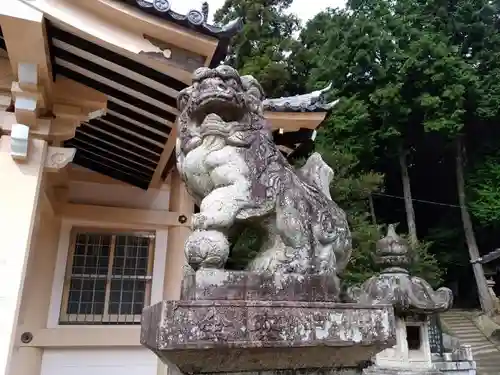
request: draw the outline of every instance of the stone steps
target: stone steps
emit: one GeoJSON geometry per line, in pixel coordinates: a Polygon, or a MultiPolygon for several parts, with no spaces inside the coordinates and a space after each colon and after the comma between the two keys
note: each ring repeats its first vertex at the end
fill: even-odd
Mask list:
{"type": "Polygon", "coordinates": [[[454,336],[458,338],[461,344],[470,345],[477,367],[477,375],[500,375],[500,348],[488,339],[478,328],[474,323],[471,318],[473,312],[469,311],[452,310],[441,315],[441,319],[444,324],[451,332],[454,336]]]}

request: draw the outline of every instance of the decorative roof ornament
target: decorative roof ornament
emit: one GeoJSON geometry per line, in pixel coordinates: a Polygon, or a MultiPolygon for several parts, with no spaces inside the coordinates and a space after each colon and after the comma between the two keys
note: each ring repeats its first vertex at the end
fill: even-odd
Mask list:
{"type": "Polygon", "coordinates": [[[202,11],[201,9],[204,18],[204,22],[206,22],[208,21],[209,13],[209,5],[206,1],[202,3],[202,11]]]}
{"type": "Polygon", "coordinates": [[[348,292],[348,298],[353,302],[372,304],[392,304],[397,315],[420,314],[431,314],[445,311],[451,308],[453,300],[453,295],[450,289],[442,287],[435,291],[424,279],[410,275],[407,269],[411,262],[408,252],[408,242],[397,235],[394,224],[390,224],[386,236],[377,242],[377,262],[384,267],[381,273],[370,278],[359,287],[351,288],[348,292]]]}
{"type": "Polygon", "coordinates": [[[201,25],[206,21],[202,11],[194,9],[188,12],[187,17],[188,21],[192,24],[197,26],[201,25]]]}
{"type": "Polygon", "coordinates": [[[321,112],[328,111],[334,107],[338,102],[338,100],[330,102],[326,102],[326,94],[332,89],[332,82],[327,87],[306,94],[287,97],[267,99],[263,101],[264,110],[275,112],[321,112]]]}
{"type": "Polygon", "coordinates": [[[201,10],[191,10],[185,15],[176,12],[171,9],[171,0],[123,0],[127,3],[133,4],[142,10],[148,13],[162,18],[168,21],[173,22],[179,25],[193,29],[206,35],[214,37],[218,39],[229,39],[241,30],[243,25],[242,19],[238,18],[221,27],[208,24],[208,3],[203,3],[201,10]]]}
{"type": "Polygon", "coordinates": [[[154,0],[153,2],[153,6],[157,11],[162,12],[166,12],[170,10],[170,2],[167,0],[154,0]]]}

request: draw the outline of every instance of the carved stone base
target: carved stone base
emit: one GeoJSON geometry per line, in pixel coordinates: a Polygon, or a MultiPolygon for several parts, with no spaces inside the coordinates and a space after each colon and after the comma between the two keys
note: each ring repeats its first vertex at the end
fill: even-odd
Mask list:
{"type": "Polygon", "coordinates": [[[340,290],[335,278],[329,275],[256,273],[243,271],[234,271],[219,269],[201,269],[189,275],[184,278],[181,294],[181,299],[186,300],[250,300],[261,301],[265,300],[282,301],[327,302],[337,302],[340,290]]]}
{"type": "Polygon", "coordinates": [[[397,369],[395,368],[391,369],[374,366],[364,369],[362,374],[365,375],[441,375],[443,374],[440,370],[424,369],[397,369]]]}
{"type": "MultiPolygon", "coordinates": [[[[259,371],[252,371],[243,373],[239,372],[221,373],[215,373],[203,374],[206,375],[362,375],[362,370],[359,368],[344,368],[340,369],[310,369],[288,370],[259,371]]],[[[185,374],[171,372],[167,375],[183,375],[185,374]]]]}
{"type": "Polygon", "coordinates": [[[352,366],[371,359],[374,354],[395,344],[394,316],[392,306],[368,306],[322,302],[303,302],[236,300],[187,300],[183,301],[165,301],[145,309],[143,313],[141,343],[153,351],[168,365],[177,367],[182,373],[200,373],[311,369],[327,369],[352,366]]]}

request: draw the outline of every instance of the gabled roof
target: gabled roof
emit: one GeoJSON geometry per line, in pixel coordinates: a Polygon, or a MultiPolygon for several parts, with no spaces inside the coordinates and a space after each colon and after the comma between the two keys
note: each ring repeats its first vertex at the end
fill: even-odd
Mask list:
{"type": "MultiPolygon", "coordinates": [[[[74,137],[64,142],[64,146],[77,148],[73,163],[144,189],[159,185],[174,163],[175,130],[173,125],[177,116],[176,99],[179,92],[191,83],[192,72],[198,67],[218,65],[225,57],[230,38],[242,28],[241,19],[222,27],[207,24],[208,8],[206,4],[199,10],[193,10],[184,16],[169,9],[170,2],[165,0],[99,0],[85,1],[61,0],[18,0],[42,14],[41,20],[45,27],[34,28],[24,38],[29,44],[30,40],[44,40],[49,48],[49,54],[45,55],[45,72],[52,72],[54,81],[59,82],[69,79],[107,97],[107,111],[94,114],[78,127],[74,137]]],[[[276,142],[287,156],[301,155],[311,149],[315,134],[314,130],[322,120],[331,106],[323,103],[325,89],[308,94],[287,98],[269,99],[264,102],[267,117],[277,131],[273,133],[276,142]],[[287,112],[297,112],[292,119],[287,112]]],[[[0,31],[0,49],[15,51],[16,59],[23,59],[23,46],[16,38],[22,23],[14,18],[5,18],[4,36],[0,31]]]]}
{"type": "Polygon", "coordinates": [[[219,44],[215,52],[211,62],[210,67],[216,67],[225,57],[230,39],[242,29],[243,25],[243,21],[239,18],[232,21],[225,25],[221,26],[212,25],[208,23],[209,7],[208,3],[204,2],[201,9],[192,9],[186,14],[181,14],[176,12],[171,9],[171,0],[122,0],[122,2],[130,4],[141,10],[164,20],[195,31],[208,36],[213,37],[219,40],[219,44]]]}
{"type": "Polygon", "coordinates": [[[263,101],[264,110],[275,112],[322,112],[329,111],[338,101],[326,102],[326,94],[332,89],[332,83],[326,87],[320,90],[314,91],[310,93],[295,96],[267,99],[263,101]]]}
{"type": "Polygon", "coordinates": [[[181,14],[176,12],[171,9],[171,1],[167,0],[122,0],[122,2],[128,3],[146,12],[183,27],[188,28],[206,35],[214,37],[220,40],[225,39],[230,39],[240,31],[243,25],[242,19],[235,19],[223,27],[207,24],[209,11],[208,3],[204,2],[201,10],[195,9],[191,10],[186,14],[181,14]]]}

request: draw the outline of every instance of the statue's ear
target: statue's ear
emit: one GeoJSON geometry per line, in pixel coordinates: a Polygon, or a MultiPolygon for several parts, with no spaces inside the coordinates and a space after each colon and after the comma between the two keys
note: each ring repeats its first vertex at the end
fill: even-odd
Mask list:
{"type": "Polygon", "coordinates": [[[177,107],[180,112],[183,112],[185,108],[189,101],[192,92],[192,88],[191,87],[187,87],[179,92],[179,94],[177,98],[177,107]]]}
{"type": "Polygon", "coordinates": [[[252,76],[250,75],[245,75],[247,76],[242,76],[241,79],[243,87],[247,93],[247,94],[251,96],[256,100],[260,102],[264,99],[265,96],[262,88],[258,81],[252,76]]]}
{"type": "Polygon", "coordinates": [[[213,74],[213,70],[207,67],[200,67],[195,70],[192,76],[193,83],[194,82],[200,81],[203,79],[213,74]]]}

